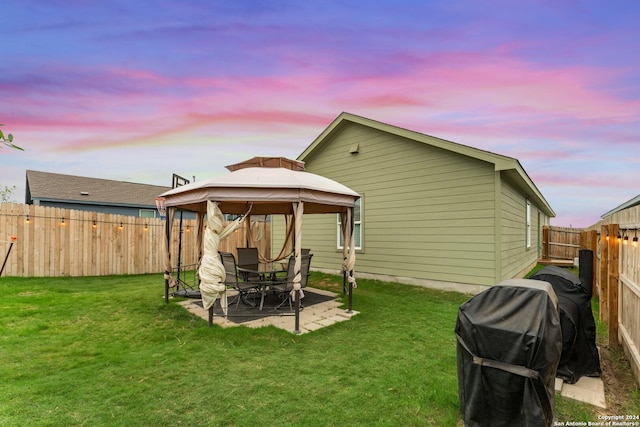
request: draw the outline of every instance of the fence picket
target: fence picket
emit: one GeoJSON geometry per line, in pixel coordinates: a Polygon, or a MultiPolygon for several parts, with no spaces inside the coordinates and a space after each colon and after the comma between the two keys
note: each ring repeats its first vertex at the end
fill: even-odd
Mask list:
{"type": "Polygon", "coordinates": [[[640,205],[635,205],[611,214],[591,228],[601,232],[601,242],[599,258],[601,269],[598,279],[600,294],[600,307],[601,319],[609,322],[609,336],[610,344],[620,343],[629,361],[637,381],[640,382],[640,291],[640,245],[634,244],[632,239],[637,235],[640,228],[640,205]],[[625,234],[630,240],[624,240],[625,234]]]}

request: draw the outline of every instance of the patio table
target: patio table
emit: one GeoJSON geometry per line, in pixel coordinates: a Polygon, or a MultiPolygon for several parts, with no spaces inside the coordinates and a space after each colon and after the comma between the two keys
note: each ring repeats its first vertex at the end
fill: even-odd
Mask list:
{"type": "Polygon", "coordinates": [[[265,297],[267,289],[273,282],[277,280],[277,273],[286,273],[287,271],[282,269],[280,263],[273,263],[260,263],[257,270],[238,267],[237,270],[241,273],[246,273],[247,278],[251,276],[258,277],[258,280],[247,280],[251,283],[255,283],[257,288],[261,294],[261,299],[259,307],[259,310],[262,311],[265,297]]]}

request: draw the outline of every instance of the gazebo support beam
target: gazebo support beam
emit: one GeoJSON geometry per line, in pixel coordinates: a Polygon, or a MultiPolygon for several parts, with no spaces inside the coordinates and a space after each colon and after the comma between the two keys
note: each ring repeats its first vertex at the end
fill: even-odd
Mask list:
{"type": "Polygon", "coordinates": [[[171,273],[170,256],[170,245],[171,223],[170,219],[172,214],[171,209],[168,209],[165,214],[165,234],[164,239],[165,251],[164,268],[165,270],[164,275],[165,279],[164,294],[165,304],[168,304],[169,299],[170,277],[171,273]]]}
{"type": "Polygon", "coordinates": [[[295,323],[294,332],[295,334],[299,334],[301,333],[300,328],[300,291],[296,289],[295,294],[295,323]]]}
{"type": "MultiPolygon", "coordinates": [[[[354,216],[355,210],[352,206],[349,209],[349,237],[349,245],[348,256],[351,256],[355,251],[354,247],[355,243],[355,220],[354,216]]],[[[345,271],[344,276],[348,281],[348,308],[347,313],[353,313],[352,307],[353,277],[353,269],[349,269],[349,271],[345,271]]],[[[346,236],[343,240],[345,241],[345,247],[347,242],[346,236]]]]}
{"type": "Polygon", "coordinates": [[[346,292],[347,294],[347,273],[344,269],[343,271],[343,296],[346,292]]]}
{"type": "Polygon", "coordinates": [[[300,334],[300,300],[301,260],[301,235],[302,219],[304,212],[304,203],[300,201],[293,204],[293,209],[295,225],[294,240],[294,257],[295,261],[294,272],[294,285],[293,285],[295,292],[295,315],[294,334],[300,334]]]}

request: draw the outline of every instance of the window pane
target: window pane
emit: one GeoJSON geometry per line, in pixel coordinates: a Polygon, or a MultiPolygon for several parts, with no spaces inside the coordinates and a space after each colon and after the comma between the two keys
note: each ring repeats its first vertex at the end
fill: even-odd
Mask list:
{"type": "Polygon", "coordinates": [[[526,247],[530,249],[531,243],[531,205],[529,201],[527,199],[526,206],[526,247]]]}
{"type": "MultiPolygon", "coordinates": [[[[358,199],[355,204],[354,209],[353,219],[354,227],[354,231],[355,249],[362,249],[361,223],[362,213],[361,203],[361,199],[358,199]]],[[[342,249],[344,245],[343,237],[341,227],[341,217],[339,213],[337,216],[337,243],[338,249],[342,249]]]]}
{"type": "Polygon", "coordinates": [[[139,217],[146,218],[155,218],[156,216],[156,212],[155,210],[147,209],[140,209],[139,212],[139,217]]]}

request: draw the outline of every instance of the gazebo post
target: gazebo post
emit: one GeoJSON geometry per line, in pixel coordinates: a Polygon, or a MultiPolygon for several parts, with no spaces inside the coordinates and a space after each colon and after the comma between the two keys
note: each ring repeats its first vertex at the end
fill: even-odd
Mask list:
{"type": "Polygon", "coordinates": [[[304,203],[301,201],[293,204],[293,209],[295,225],[294,230],[294,253],[295,265],[294,270],[295,274],[294,278],[295,300],[295,320],[294,333],[299,335],[300,331],[300,282],[295,280],[300,276],[301,254],[301,237],[302,217],[304,213],[304,203]]]}
{"type": "MultiPolygon", "coordinates": [[[[355,222],[354,213],[355,209],[352,207],[350,207],[350,232],[349,241],[350,246],[355,244],[354,233],[355,235],[355,222]]],[[[352,295],[353,285],[352,280],[348,280],[349,284],[348,291],[348,308],[347,313],[353,313],[352,306],[352,295]]],[[[353,276],[353,269],[345,273],[350,276],[349,279],[353,276]]],[[[348,252],[354,251],[354,248],[350,247],[348,252]]]]}
{"type": "Polygon", "coordinates": [[[208,326],[211,327],[212,327],[213,323],[213,319],[214,315],[213,310],[213,306],[211,306],[208,310],[208,326]]]}
{"type": "Polygon", "coordinates": [[[347,274],[346,270],[343,270],[343,293],[344,295],[347,291],[347,274]]]}
{"type": "Polygon", "coordinates": [[[300,325],[300,290],[296,290],[295,293],[295,325],[294,332],[295,334],[299,334],[301,333],[299,323],[300,325]]]}
{"type": "Polygon", "coordinates": [[[170,223],[169,219],[170,211],[167,213],[166,200],[164,197],[159,197],[155,199],[156,206],[161,218],[164,217],[165,223],[165,230],[163,242],[163,248],[165,253],[163,254],[164,274],[164,294],[165,304],[168,304],[169,297],[170,273],[171,275],[170,266],[170,223]]]}
{"type": "Polygon", "coordinates": [[[347,235],[349,223],[347,221],[349,214],[348,210],[340,213],[341,229],[342,236],[343,242],[343,258],[342,262],[343,284],[342,288],[343,292],[343,295],[347,293],[347,271],[345,267],[347,265],[348,257],[348,244],[347,244],[349,236],[347,235]]]}
{"type": "Polygon", "coordinates": [[[4,270],[5,267],[15,241],[17,240],[17,237],[15,236],[11,236],[11,238],[10,245],[1,268],[0,269],[0,276],[4,270]]]}
{"type": "Polygon", "coordinates": [[[348,291],[348,308],[347,313],[351,314],[352,312],[353,314],[352,305],[352,291],[353,287],[351,282],[349,282],[348,291]]]}
{"type": "Polygon", "coordinates": [[[177,268],[177,285],[176,290],[178,290],[180,285],[181,267],[182,244],[183,232],[183,212],[184,211],[180,210],[179,229],[178,251],[177,268]]]}
{"type": "MultiPolygon", "coordinates": [[[[165,237],[167,240],[167,246],[166,250],[168,254],[170,260],[171,258],[171,224],[169,221],[169,217],[165,216],[164,221],[164,229],[165,237]]],[[[165,264],[164,271],[164,303],[169,305],[169,275],[171,274],[171,270],[168,270],[165,264]]]]}

